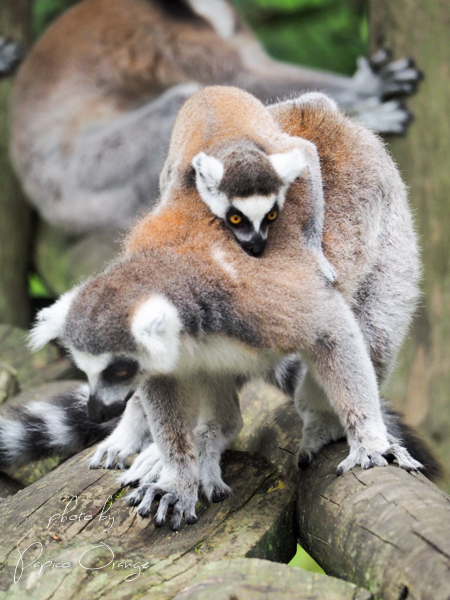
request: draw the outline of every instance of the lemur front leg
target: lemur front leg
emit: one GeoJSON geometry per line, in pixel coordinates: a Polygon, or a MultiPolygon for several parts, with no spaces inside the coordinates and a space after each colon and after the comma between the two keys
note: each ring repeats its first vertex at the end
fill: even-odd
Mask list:
{"type": "Polygon", "coordinates": [[[421,464],[410,456],[407,450],[397,441],[390,440],[382,415],[378,387],[374,369],[366,348],[362,334],[350,309],[338,292],[329,295],[326,310],[326,315],[321,324],[322,330],[303,355],[307,359],[309,371],[326,393],[345,431],[350,449],[350,455],[338,465],[337,473],[342,474],[358,465],[365,469],[375,466],[386,466],[388,462],[385,457],[394,457],[402,468],[409,470],[417,470],[422,468],[421,464]]]}
{"type": "Polygon", "coordinates": [[[199,396],[204,400],[201,405],[199,420],[194,432],[199,456],[199,477],[202,490],[208,501],[218,502],[226,499],[231,492],[231,488],[222,480],[220,464],[220,459],[223,452],[240,430],[243,423],[237,394],[235,377],[229,376],[217,376],[205,378],[201,383],[202,390],[198,390],[199,396]]]}
{"type": "MultiPolygon", "coordinates": [[[[160,463],[159,477],[156,482],[140,482],[139,486],[129,497],[129,505],[138,507],[137,513],[143,517],[149,517],[153,500],[159,496],[159,505],[154,518],[156,526],[164,525],[169,506],[173,506],[173,514],[170,524],[171,529],[179,530],[183,517],[189,525],[197,521],[195,506],[198,499],[198,456],[187,408],[180,397],[177,380],[169,376],[158,376],[150,379],[144,387],[142,402],[156,447],[159,455],[157,459],[160,463]]],[[[155,456],[148,456],[148,466],[150,470],[155,468],[155,456]]]]}
{"type": "Polygon", "coordinates": [[[139,452],[151,442],[151,436],[145,413],[141,405],[138,391],[128,402],[124,412],[118,424],[111,434],[99,445],[94,455],[89,464],[90,469],[95,469],[100,467],[105,455],[106,458],[102,466],[106,469],[125,469],[125,460],[134,454],[139,452]]]}

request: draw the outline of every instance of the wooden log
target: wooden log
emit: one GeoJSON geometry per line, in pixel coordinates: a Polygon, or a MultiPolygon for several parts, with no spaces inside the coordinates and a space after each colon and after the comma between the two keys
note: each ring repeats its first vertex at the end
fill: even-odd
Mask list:
{"type": "Polygon", "coordinates": [[[370,600],[374,598],[371,593],[341,580],[315,573],[308,572],[298,568],[257,559],[232,559],[208,564],[203,568],[190,585],[175,596],[174,600],[290,600],[370,600]]]}
{"type": "Polygon", "coordinates": [[[296,551],[296,534],[294,523],[294,505],[295,487],[290,480],[265,458],[241,452],[227,452],[224,461],[224,480],[232,486],[234,494],[223,502],[207,506],[201,501],[197,507],[198,523],[174,533],[166,526],[157,530],[151,520],[141,518],[118,496],[121,492],[117,482],[117,471],[88,470],[86,461],[89,450],[74,457],[34,484],[0,503],[0,520],[2,527],[0,546],[0,598],[27,598],[32,589],[33,599],[68,599],[104,598],[111,600],[145,596],[157,600],[171,598],[188,585],[205,563],[238,557],[260,558],[283,562],[289,561],[296,551]],[[105,508],[109,497],[114,500],[109,508],[105,508]],[[38,566],[29,564],[34,560],[40,562],[38,566]],[[22,553],[23,569],[18,550],[22,553]],[[56,562],[61,566],[51,568],[56,562]]]}
{"type": "MultiPolygon", "coordinates": [[[[327,573],[345,579],[371,591],[376,599],[387,600],[450,600],[450,497],[420,474],[410,474],[394,465],[364,471],[358,468],[341,477],[335,476],[335,468],[349,451],[345,442],[326,447],[308,469],[298,475],[297,521],[299,528],[299,542],[327,573]]],[[[293,477],[295,472],[294,456],[299,438],[301,424],[293,404],[268,388],[254,384],[243,395],[244,419],[248,422],[235,445],[242,450],[259,453],[280,465],[293,477]],[[254,430],[251,425],[252,420],[256,425],[254,430]]]]}
{"type": "Polygon", "coordinates": [[[297,513],[301,544],[328,574],[338,576],[370,590],[378,600],[448,600],[450,596],[450,497],[420,474],[411,474],[393,465],[364,471],[358,468],[338,478],[334,473],[335,468],[349,451],[345,443],[325,447],[321,454],[301,476],[298,490],[297,513]]]}

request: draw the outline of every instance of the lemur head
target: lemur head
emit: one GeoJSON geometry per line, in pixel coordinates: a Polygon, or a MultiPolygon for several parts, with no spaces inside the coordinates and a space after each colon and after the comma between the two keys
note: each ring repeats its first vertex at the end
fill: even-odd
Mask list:
{"type": "Polygon", "coordinates": [[[275,221],[283,207],[287,189],[294,180],[301,175],[307,164],[306,158],[300,149],[296,148],[286,153],[268,155],[251,142],[241,141],[228,143],[225,147],[218,148],[212,156],[200,151],[193,159],[192,166],[195,171],[196,185],[201,198],[216,216],[223,220],[245,252],[252,256],[259,257],[265,249],[270,224],[275,221]]]}
{"type": "Polygon", "coordinates": [[[51,306],[40,311],[30,335],[30,347],[34,352],[50,341],[57,340],[69,350],[75,363],[87,376],[89,384],[88,414],[91,421],[99,423],[115,418],[122,413],[128,401],[149,375],[170,373],[178,360],[181,324],[177,310],[169,301],[160,295],[142,296],[133,301],[132,295],[118,293],[114,285],[99,287],[97,278],[65,294],[51,306]]]}

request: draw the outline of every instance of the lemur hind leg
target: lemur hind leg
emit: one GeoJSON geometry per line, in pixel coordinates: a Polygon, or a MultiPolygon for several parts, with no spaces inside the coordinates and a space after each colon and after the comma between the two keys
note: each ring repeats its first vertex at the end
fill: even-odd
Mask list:
{"type": "Polygon", "coordinates": [[[106,469],[125,469],[125,463],[126,459],[145,448],[151,441],[150,431],[145,414],[142,408],[139,396],[136,393],[129,401],[121,418],[117,426],[109,436],[98,447],[89,464],[90,469],[95,469],[101,466],[106,469]],[[106,458],[102,464],[105,454],[106,458]]]}
{"type": "Polygon", "coordinates": [[[323,390],[308,372],[301,386],[297,388],[294,397],[295,404],[303,422],[302,436],[296,459],[297,464],[300,469],[306,468],[315,458],[324,446],[345,437],[345,431],[323,390]]]}
{"type": "Polygon", "coordinates": [[[226,499],[231,492],[231,488],[222,480],[220,462],[221,454],[239,432],[243,424],[237,395],[235,378],[231,376],[219,376],[212,378],[205,378],[198,392],[203,401],[200,410],[199,421],[194,431],[199,459],[199,477],[202,490],[208,501],[218,502],[226,499]]]}

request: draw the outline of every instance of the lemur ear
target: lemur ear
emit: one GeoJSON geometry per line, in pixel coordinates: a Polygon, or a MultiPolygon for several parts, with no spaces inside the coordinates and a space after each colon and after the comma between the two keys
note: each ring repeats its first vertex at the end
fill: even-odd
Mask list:
{"type": "Polygon", "coordinates": [[[62,335],[67,315],[78,289],[78,287],[61,296],[54,304],[47,308],[42,309],[37,315],[36,320],[29,334],[29,347],[32,352],[39,350],[49,342],[56,339],[62,335]]]}
{"type": "Polygon", "coordinates": [[[301,175],[308,163],[305,155],[299,148],[295,148],[289,152],[270,155],[269,158],[273,167],[285,184],[288,185],[301,175]]]}
{"type": "Polygon", "coordinates": [[[221,218],[225,216],[228,204],[218,191],[218,189],[224,173],[224,167],[221,161],[214,157],[208,155],[203,152],[199,152],[192,160],[192,165],[196,172],[196,183],[198,191],[202,199],[209,207],[213,213],[221,218]]]}
{"type": "Polygon", "coordinates": [[[145,351],[145,355],[141,361],[150,373],[171,373],[175,367],[178,360],[180,344],[180,334],[182,325],[176,307],[162,296],[153,296],[140,305],[132,317],[131,330],[138,346],[145,351]]]}

